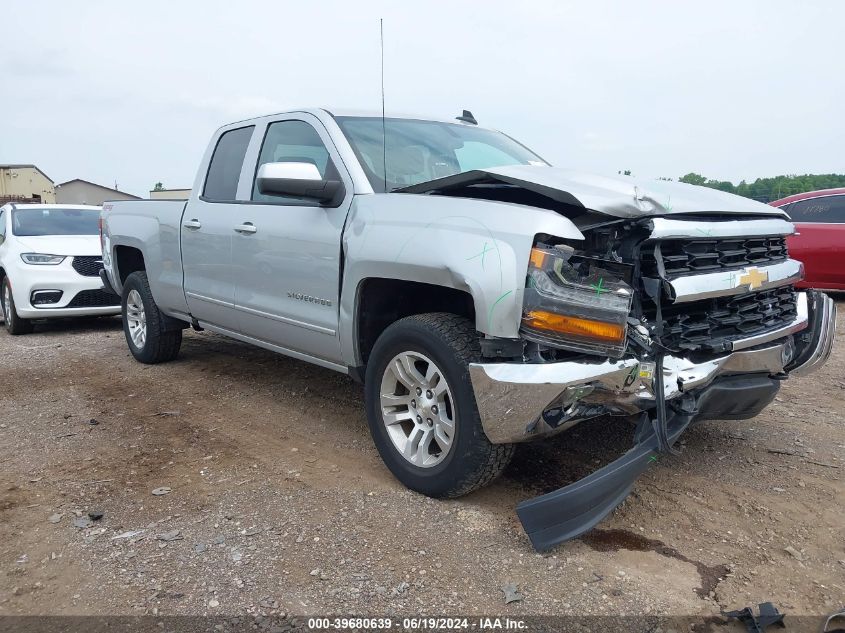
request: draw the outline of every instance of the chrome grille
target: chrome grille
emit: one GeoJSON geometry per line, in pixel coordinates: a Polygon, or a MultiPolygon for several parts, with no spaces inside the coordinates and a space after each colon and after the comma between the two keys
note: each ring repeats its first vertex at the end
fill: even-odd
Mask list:
{"type": "MultiPolygon", "coordinates": [[[[643,278],[663,279],[661,308],[662,322],[661,344],[671,351],[699,350],[722,351],[732,348],[732,343],[786,328],[798,318],[798,296],[792,284],[800,277],[800,264],[789,259],[785,238],[795,230],[791,224],[779,218],[736,217],[729,220],[700,218],[695,221],[658,218],[654,220],[651,234],[640,246],[640,267],[643,278]]],[[[643,286],[640,293],[642,316],[652,323],[656,321],[656,305],[643,286]]]]}
{"type": "Polygon", "coordinates": [[[677,350],[719,347],[722,342],[740,339],[784,327],[797,317],[797,294],[790,285],[773,290],[723,297],[686,304],[664,306],[662,310],[664,325],[662,341],[666,347],[677,350]]]}
{"type": "MultiPolygon", "coordinates": [[[[788,258],[785,236],[764,236],[709,239],[673,239],[660,241],[661,253],[666,276],[670,278],[699,273],[708,273],[756,265],[767,265],[784,261],[788,258]]],[[[642,247],[642,271],[645,276],[658,277],[658,270],[653,244],[647,243],[642,247]]]]}

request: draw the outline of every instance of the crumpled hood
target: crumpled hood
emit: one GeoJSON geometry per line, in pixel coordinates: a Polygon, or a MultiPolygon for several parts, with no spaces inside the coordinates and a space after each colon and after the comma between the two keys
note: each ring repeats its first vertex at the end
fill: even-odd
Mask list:
{"type": "Polygon", "coordinates": [[[619,218],[630,218],[689,213],[713,213],[779,215],[786,217],[784,213],[768,205],[743,197],[710,188],[667,181],[639,179],[627,176],[604,176],[573,170],[546,166],[514,165],[466,172],[400,189],[399,192],[424,194],[435,194],[476,185],[501,183],[518,187],[542,195],[558,202],[584,208],[619,218]]]}

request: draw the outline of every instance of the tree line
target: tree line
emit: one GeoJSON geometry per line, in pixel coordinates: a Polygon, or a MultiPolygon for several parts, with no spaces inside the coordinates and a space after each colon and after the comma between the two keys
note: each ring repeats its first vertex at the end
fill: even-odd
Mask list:
{"type": "MultiPolygon", "coordinates": [[[[709,187],[768,203],[790,195],[816,190],[845,187],[845,174],[822,174],[784,175],[767,178],[759,178],[750,183],[743,180],[737,185],[729,181],[722,181],[710,179],[696,173],[689,173],[679,178],[679,182],[709,187]]],[[[669,177],[662,180],[671,180],[669,177]]]]}

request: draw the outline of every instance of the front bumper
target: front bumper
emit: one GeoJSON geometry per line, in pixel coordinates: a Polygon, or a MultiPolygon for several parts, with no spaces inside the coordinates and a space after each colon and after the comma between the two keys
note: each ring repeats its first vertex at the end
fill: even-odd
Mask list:
{"type": "MultiPolygon", "coordinates": [[[[627,415],[654,408],[654,377],[649,365],[635,358],[540,363],[473,363],[469,369],[483,428],[489,440],[494,443],[522,442],[557,433],[567,428],[566,424],[549,423],[542,413],[552,408],[565,410],[575,405],[600,405],[612,414],[627,415]]],[[[664,393],[668,401],[691,391],[705,387],[721,376],[733,374],[780,374],[786,370],[802,375],[818,368],[830,354],[835,326],[836,306],[830,298],[820,293],[799,293],[796,319],[787,326],[771,332],[734,342],[733,352],[696,362],[684,356],[667,355],[664,360],[664,393]],[[802,337],[807,340],[799,351],[792,336],[806,330],[802,337]]]]}
{"type": "Polygon", "coordinates": [[[820,368],[829,358],[834,344],[836,327],[836,304],[827,294],[812,290],[807,292],[809,307],[809,327],[795,338],[798,340],[798,352],[793,361],[786,367],[786,371],[799,377],[808,375],[820,368]]]}
{"type": "MultiPolygon", "coordinates": [[[[519,442],[555,433],[568,425],[549,423],[543,415],[551,406],[561,410],[600,404],[605,411],[631,414],[655,409],[655,376],[637,358],[592,362],[573,362],[538,364],[472,364],[470,374],[485,432],[493,443],[519,442]]],[[[663,378],[665,400],[686,399],[685,406],[677,407],[667,424],[668,438],[672,443],[701,412],[697,408],[722,397],[718,383],[744,377],[765,383],[772,376],[783,377],[788,371],[801,375],[817,370],[830,354],[834,340],[836,309],[834,302],[823,293],[809,292],[800,294],[798,315],[795,322],[777,332],[775,338],[758,339],[756,347],[748,348],[741,342],[728,354],[697,362],[681,356],[665,356],[663,378]]],[[[516,510],[534,547],[542,550],[586,532],[613,510],[629,493],[636,479],[658,455],[658,441],[655,433],[642,425],[634,446],[620,458],[583,479],[551,493],[521,503],[516,510]]],[[[725,412],[729,407],[716,408],[725,412]]]]}

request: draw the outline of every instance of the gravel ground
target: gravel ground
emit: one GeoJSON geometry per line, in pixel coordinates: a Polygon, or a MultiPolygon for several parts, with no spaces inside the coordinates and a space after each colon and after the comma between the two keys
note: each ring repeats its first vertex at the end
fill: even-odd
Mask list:
{"type": "MultiPolygon", "coordinates": [[[[361,388],[345,376],[209,334],[188,332],[177,362],[144,367],[129,356],[118,319],[52,323],[23,338],[0,334],[0,615],[27,614],[366,614],[495,614],[516,617],[532,614],[675,614],[708,616],[769,600],[790,614],[825,614],[845,603],[845,435],[842,428],[845,350],[840,342],[827,368],[811,377],[786,381],[774,405],[753,421],[708,422],[685,433],[680,455],[662,459],[641,478],[628,500],[589,535],[540,556],[532,550],[513,512],[517,502],[556,488],[616,457],[631,441],[628,426],[614,420],[593,420],[550,442],[522,446],[504,477],[488,488],[459,501],[435,501],[405,490],[384,468],[367,434],[361,388]],[[522,598],[505,603],[505,586],[522,598]]],[[[840,310],[839,335],[845,327],[845,310],[840,310]]]]}

